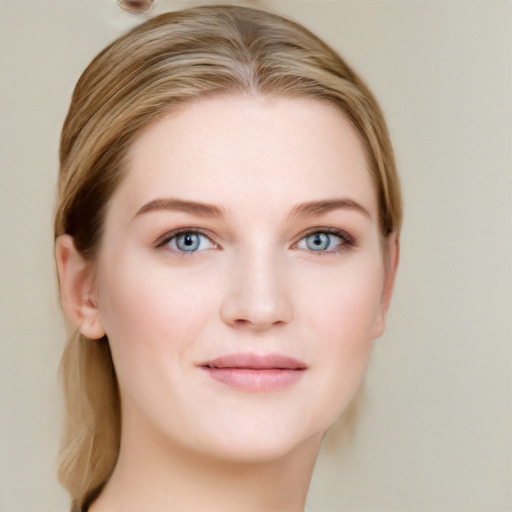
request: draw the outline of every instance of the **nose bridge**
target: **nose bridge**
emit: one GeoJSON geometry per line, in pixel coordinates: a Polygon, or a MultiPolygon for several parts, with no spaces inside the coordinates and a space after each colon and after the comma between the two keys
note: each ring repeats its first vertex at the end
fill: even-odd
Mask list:
{"type": "Polygon", "coordinates": [[[260,243],[255,243],[238,252],[230,270],[229,286],[222,307],[222,315],[224,320],[230,324],[243,325],[258,329],[264,329],[274,325],[287,323],[293,318],[293,309],[290,291],[287,284],[286,266],[283,255],[273,249],[260,243]]]}

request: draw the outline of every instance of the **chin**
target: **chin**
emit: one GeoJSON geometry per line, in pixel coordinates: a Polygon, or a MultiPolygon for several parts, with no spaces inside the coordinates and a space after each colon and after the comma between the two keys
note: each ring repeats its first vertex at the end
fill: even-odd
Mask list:
{"type": "Polygon", "coordinates": [[[280,411],[273,415],[261,412],[248,415],[232,415],[228,421],[211,425],[200,433],[196,443],[193,443],[194,449],[209,453],[211,457],[221,460],[239,463],[251,464],[264,463],[280,459],[295,452],[299,453],[303,450],[317,452],[325,433],[338,417],[337,411],[329,410],[329,416],[321,423],[317,422],[313,424],[308,422],[308,415],[302,411],[296,414],[284,414],[280,411]]]}
{"type": "Polygon", "coordinates": [[[317,452],[319,448],[324,432],[314,434],[294,439],[292,436],[261,435],[255,436],[242,436],[238,439],[233,437],[224,439],[221,442],[210,445],[208,450],[212,458],[230,463],[239,464],[262,464],[280,460],[296,452],[298,453],[304,450],[317,452]]]}

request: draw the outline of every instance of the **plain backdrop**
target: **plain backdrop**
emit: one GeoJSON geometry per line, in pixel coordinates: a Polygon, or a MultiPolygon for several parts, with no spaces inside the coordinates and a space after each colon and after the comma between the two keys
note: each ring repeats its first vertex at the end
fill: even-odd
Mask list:
{"type": "MultiPolygon", "coordinates": [[[[356,430],[335,448],[326,445],[318,462],[309,499],[308,511],[503,511],[511,509],[511,246],[512,231],[511,198],[511,95],[512,3],[498,0],[308,0],[269,1],[264,4],[303,23],[333,45],[372,87],[387,116],[404,188],[406,213],[402,239],[402,261],[387,334],[377,341],[359,406],[356,430]]],[[[106,44],[142,19],[122,12],[114,0],[0,0],[0,496],[0,511],[66,511],[68,498],[56,482],[54,469],[62,414],[57,368],[65,336],[56,293],[51,228],[55,192],[59,133],[75,82],[91,58],[106,44]]],[[[160,0],[152,14],[201,2],[160,0]]]]}

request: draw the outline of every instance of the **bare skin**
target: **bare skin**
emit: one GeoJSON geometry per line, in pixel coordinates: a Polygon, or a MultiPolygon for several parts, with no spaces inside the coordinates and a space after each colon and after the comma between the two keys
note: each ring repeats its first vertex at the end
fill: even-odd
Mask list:
{"type": "Polygon", "coordinates": [[[123,402],[120,457],[110,481],[89,510],[93,512],[170,511],[302,511],[322,436],[350,402],[364,375],[374,339],[383,334],[398,258],[398,242],[394,234],[384,241],[379,228],[377,199],[362,145],[350,123],[334,107],[310,100],[225,96],[199,101],[156,123],[143,133],[130,149],[127,176],[109,202],[101,248],[94,267],[83,261],[66,234],[57,241],[57,253],[64,308],[83,334],[93,339],[108,335],[123,402]]]}

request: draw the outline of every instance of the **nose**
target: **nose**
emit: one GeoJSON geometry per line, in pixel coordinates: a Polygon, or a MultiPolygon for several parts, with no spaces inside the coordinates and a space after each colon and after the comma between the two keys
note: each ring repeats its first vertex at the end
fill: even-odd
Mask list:
{"type": "Polygon", "coordinates": [[[273,258],[265,254],[257,253],[241,257],[229,270],[228,289],[221,306],[221,317],[224,322],[234,327],[245,327],[255,330],[264,330],[274,326],[283,325],[290,322],[293,317],[293,307],[291,295],[291,291],[288,286],[283,264],[279,264],[278,258],[273,258]]]}

